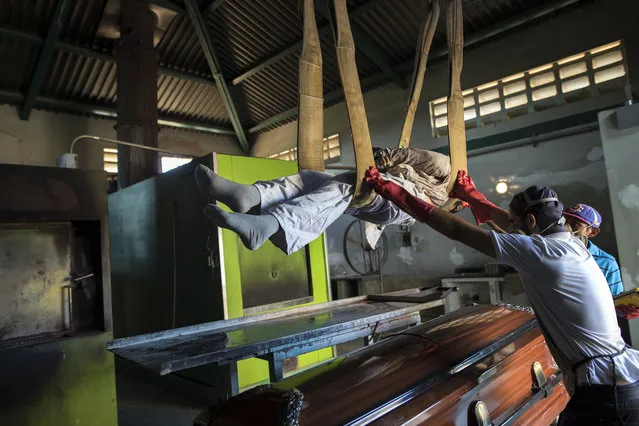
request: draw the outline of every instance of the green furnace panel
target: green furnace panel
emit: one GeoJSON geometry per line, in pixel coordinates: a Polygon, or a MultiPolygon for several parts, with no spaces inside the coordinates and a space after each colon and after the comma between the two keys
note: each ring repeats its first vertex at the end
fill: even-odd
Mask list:
{"type": "MultiPolygon", "coordinates": [[[[176,169],[117,192],[109,196],[115,337],[123,337],[206,322],[232,318],[329,301],[329,288],[324,238],[320,238],[291,256],[287,256],[269,242],[256,251],[247,251],[234,233],[216,228],[201,212],[208,200],[198,190],[193,176],[196,164],[205,164],[227,179],[248,184],[296,173],[296,164],[278,160],[211,154],[176,169]]],[[[228,396],[248,387],[269,381],[268,362],[250,358],[234,365],[198,367],[165,377],[152,376],[122,361],[119,367],[168,389],[204,402],[228,396]]],[[[286,365],[288,372],[298,371],[333,357],[332,347],[289,360],[286,365]]]]}

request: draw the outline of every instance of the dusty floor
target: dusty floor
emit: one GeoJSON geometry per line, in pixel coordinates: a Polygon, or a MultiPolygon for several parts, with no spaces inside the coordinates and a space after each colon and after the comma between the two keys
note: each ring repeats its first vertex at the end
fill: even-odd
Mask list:
{"type": "Polygon", "coordinates": [[[187,399],[171,394],[142,382],[121,374],[116,375],[117,384],[118,406],[118,426],[192,426],[194,418],[203,411],[205,408],[187,399]]]}

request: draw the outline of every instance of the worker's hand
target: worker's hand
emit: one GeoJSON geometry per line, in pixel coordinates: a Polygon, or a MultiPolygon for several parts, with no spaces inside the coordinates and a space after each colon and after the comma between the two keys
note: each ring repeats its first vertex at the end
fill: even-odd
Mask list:
{"type": "Polygon", "coordinates": [[[454,188],[450,195],[450,197],[461,200],[469,205],[478,225],[491,221],[491,214],[497,207],[489,201],[487,199],[482,193],[478,191],[471,177],[464,170],[460,170],[458,173],[454,188]]]}
{"type": "Polygon", "coordinates": [[[383,187],[384,181],[376,167],[371,166],[365,173],[364,181],[370,186],[374,189],[383,187]]]}
{"type": "Polygon", "coordinates": [[[434,206],[412,195],[402,187],[391,181],[385,181],[381,176],[375,167],[371,167],[366,171],[364,180],[370,186],[381,196],[391,201],[404,211],[419,220],[424,220],[433,210],[434,206]]]}
{"type": "Polygon", "coordinates": [[[453,207],[450,211],[450,213],[454,213],[455,214],[461,211],[466,208],[470,208],[470,206],[468,203],[457,199],[453,207]]]}
{"type": "Polygon", "coordinates": [[[478,191],[474,183],[473,179],[469,176],[465,170],[460,170],[458,173],[455,184],[450,196],[469,203],[476,200],[485,200],[486,198],[482,193],[478,191]]]}

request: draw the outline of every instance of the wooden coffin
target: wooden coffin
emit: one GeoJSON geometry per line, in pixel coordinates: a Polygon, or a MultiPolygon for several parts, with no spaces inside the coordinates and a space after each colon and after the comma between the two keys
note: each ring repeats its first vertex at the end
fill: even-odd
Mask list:
{"type": "Polygon", "coordinates": [[[475,306],[462,309],[389,337],[376,344],[337,359],[330,363],[289,378],[275,384],[254,389],[234,397],[223,406],[212,409],[197,421],[196,425],[234,426],[247,425],[364,425],[451,425],[496,424],[550,425],[564,408],[569,398],[556,365],[533,316],[525,312],[498,307],[475,306]],[[534,378],[534,363],[538,363],[537,374],[542,370],[547,380],[534,378]],[[482,414],[482,409],[486,423],[477,422],[477,413],[482,414]]]}

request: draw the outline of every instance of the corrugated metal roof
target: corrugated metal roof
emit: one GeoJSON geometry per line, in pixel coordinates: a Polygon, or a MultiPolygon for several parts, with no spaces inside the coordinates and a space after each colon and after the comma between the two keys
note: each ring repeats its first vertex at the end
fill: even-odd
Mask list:
{"type": "MultiPolygon", "coordinates": [[[[301,10],[297,7],[302,4],[295,0],[253,0],[249,2],[240,0],[226,0],[222,6],[208,15],[209,23],[216,46],[219,50],[222,61],[224,75],[232,78],[253,65],[269,57],[301,39],[302,33],[302,23],[301,10]]],[[[318,16],[318,26],[325,22],[318,16]]]]}
{"type": "MultiPolygon", "coordinates": [[[[103,106],[115,107],[117,100],[117,68],[115,63],[80,56],[64,52],[57,52],[52,63],[51,69],[47,72],[47,78],[41,92],[43,96],[103,106]]],[[[217,88],[211,85],[206,85],[169,76],[158,76],[158,109],[161,116],[174,119],[182,119],[186,121],[216,124],[222,124],[228,122],[228,115],[225,110],[217,88]]]]}
{"type": "Polygon", "coordinates": [[[187,16],[176,16],[171,23],[157,47],[158,55],[160,64],[175,69],[201,75],[212,76],[193,27],[187,16]]]}
{"type": "Polygon", "coordinates": [[[22,42],[0,37],[0,63],[5,64],[4,66],[0,66],[0,89],[3,90],[26,92],[31,77],[29,71],[32,70],[37,59],[38,48],[32,45],[22,42]]]}
{"type": "MultiPolygon", "coordinates": [[[[428,11],[428,0],[415,0],[411,1],[395,0],[388,0],[376,8],[357,17],[354,21],[359,24],[393,62],[397,64],[414,58],[419,32],[428,11]]],[[[548,0],[463,0],[464,32],[467,35],[489,27],[511,17],[549,2],[548,0]]],[[[438,26],[433,42],[433,49],[446,45],[446,30],[445,26],[446,18],[445,2],[439,2],[442,8],[438,26]]]]}
{"type": "Polygon", "coordinates": [[[66,15],[66,18],[59,38],[64,41],[82,46],[95,48],[101,51],[111,52],[117,46],[117,40],[110,39],[99,37],[96,34],[103,14],[104,8],[108,0],[76,0],[71,3],[66,15]]]}
{"type": "MultiPolygon", "coordinates": [[[[283,51],[289,52],[244,80],[236,88],[236,104],[248,113],[242,116],[244,125],[251,127],[297,106],[297,81],[299,48],[291,48],[300,42],[302,35],[301,0],[227,0],[215,10],[207,9],[206,18],[221,65],[224,78],[230,81],[283,51]]],[[[201,78],[197,81],[165,75],[158,76],[158,105],[161,115],[178,120],[230,126],[230,120],[219,92],[213,83],[207,84],[202,78],[213,79],[189,16],[178,14],[169,25],[157,47],[159,66],[201,78]]],[[[0,27],[27,33],[26,42],[15,40],[15,35],[0,32],[0,61],[8,66],[0,67],[0,90],[26,93],[41,43],[46,35],[56,0],[1,0],[0,5],[0,27]]],[[[360,11],[352,21],[375,43],[375,48],[395,66],[413,59],[420,27],[427,11],[427,0],[348,0],[349,10],[360,11]]],[[[117,100],[116,64],[103,56],[97,59],[59,51],[54,54],[41,91],[42,96],[113,108],[117,100]]],[[[108,0],[74,0],[63,22],[59,41],[113,56],[118,41],[99,37],[96,33],[108,0]]],[[[464,0],[465,34],[475,33],[552,0],[464,0]]],[[[341,87],[331,31],[325,31],[321,38],[324,64],[324,90],[327,94],[341,87]]],[[[356,57],[361,79],[379,74],[381,70],[359,50],[356,57]]],[[[445,16],[441,16],[432,49],[445,46],[445,16]]],[[[320,29],[330,23],[324,16],[326,9],[317,12],[317,24],[320,29]]],[[[266,127],[264,131],[295,119],[290,116],[282,122],[266,127]]],[[[183,0],[175,0],[174,4],[184,9],[183,0]]],[[[329,2],[318,3],[318,7],[325,8],[329,2]]],[[[212,2],[201,0],[202,6],[212,2]]]]}
{"type": "Polygon", "coordinates": [[[116,75],[116,67],[115,63],[80,56],[64,52],[57,52],[47,73],[41,92],[44,96],[66,100],[71,100],[103,106],[115,106],[117,98],[116,75]]]}
{"type": "Polygon", "coordinates": [[[417,39],[421,26],[428,10],[426,0],[417,0],[413,1],[389,1],[362,15],[355,20],[388,56],[396,64],[414,56],[417,39]]]}
{"type": "MultiPolygon", "coordinates": [[[[298,82],[299,54],[291,54],[247,80],[243,81],[240,85],[246,99],[252,122],[254,123],[263,121],[272,116],[297,106],[298,102],[298,82]]],[[[341,84],[332,34],[321,38],[323,69],[323,89],[325,94],[341,88],[341,84]]],[[[379,71],[367,58],[356,52],[356,60],[361,79],[367,77],[379,71]]]]}
{"type": "Polygon", "coordinates": [[[4,0],[0,2],[0,25],[7,25],[11,27],[18,28],[37,33],[42,34],[46,32],[53,14],[54,2],[50,0],[4,0]]]}
{"type": "Polygon", "coordinates": [[[161,115],[171,119],[214,124],[226,124],[229,120],[228,115],[224,107],[223,102],[216,87],[210,85],[206,85],[169,76],[159,76],[158,81],[158,107],[161,115]]]}

